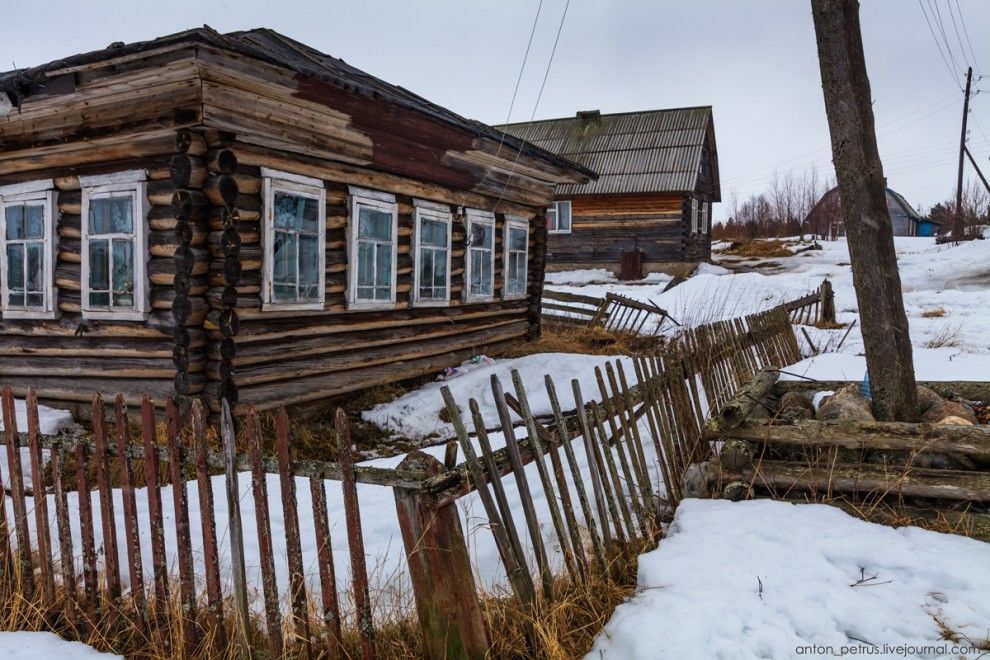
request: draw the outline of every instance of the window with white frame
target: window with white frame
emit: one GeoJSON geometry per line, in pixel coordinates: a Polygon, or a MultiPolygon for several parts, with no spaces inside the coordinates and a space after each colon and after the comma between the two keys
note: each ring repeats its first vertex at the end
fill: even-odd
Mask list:
{"type": "Polygon", "coordinates": [[[505,286],[502,296],[507,299],[525,297],[527,288],[528,236],[529,232],[528,223],[524,218],[506,218],[505,229],[503,240],[505,254],[504,258],[505,286]]]}
{"type": "Polygon", "coordinates": [[[52,180],[44,180],[0,187],[0,283],[0,305],[5,318],[53,318],[56,314],[56,292],[54,281],[55,244],[54,240],[55,204],[56,194],[52,180]]]}
{"type": "Polygon", "coordinates": [[[553,206],[547,209],[546,214],[547,229],[549,233],[554,233],[567,234],[571,233],[571,201],[555,201],[553,206]]]}
{"type": "Polygon", "coordinates": [[[698,200],[693,198],[692,197],[691,204],[691,210],[690,229],[692,235],[698,233],[699,209],[698,200]]]}
{"type": "Polygon", "coordinates": [[[322,309],[325,301],[325,267],[326,195],[323,182],[318,179],[262,168],[265,207],[263,309],[322,309]]]}
{"type": "Polygon", "coordinates": [[[414,200],[414,246],[415,254],[413,303],[421,305],[436,305],[449,303],[450,277],[451,214],[448,206],[414,200]]]}
{"type": "Polygon", "coordinates": [[[700,230],[702,234],[707,234],[709,226],[709,221],[710,203],[706,202],[702,202],[700,208],[700,230]]]}
{"type": "Polygon", "coordinates": [[[128,171],[105,175],[80,177],[82,192],[82,310],[84,318],[108,318],[124,320],[139,320],[144,318],[149,310],[145,277],[147,256],[146,243],[146,227],[147,205],[145,173],[141,171],[128,171]]]}
{"type": "Polygon", "coordinates": [[[394,305],[396,298],[397,206],[393,195],[351,187],[351,212],[348,227],[348,303],[350,308],[387,308],[394,305]]]}
{"type": "Polygon", "coordinates": [[[466,209],[466,232],[467,238],[465,271],[467,275],[465,294],[466,300],[491,300],[494,294],[495,217],[493,213],[479,210],[466,209]]]}

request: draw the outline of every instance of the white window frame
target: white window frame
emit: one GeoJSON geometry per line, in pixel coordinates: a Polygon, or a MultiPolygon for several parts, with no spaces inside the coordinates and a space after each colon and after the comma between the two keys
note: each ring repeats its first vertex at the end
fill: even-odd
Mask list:
{"type": "Polygon", "coordinates": [[[321,310],[325,307],[326,253],[326,192],[324,182],[319,179],[262,167],[261,172],[263,183],[264,221],[263,226],[262,311],[296,311],[321,310]],[[277,301],[274,296],[274,198],[276,192],[283,192],[288,194],[317,200],[318,212],[317,243],[323,248],[317,250],[318,263],[317,267],[318,281],[316,298],[312,300],[298,301],[277,301]]]}
{"type": "Polygon", "coordinates": [[[698,233],[698,225],[699,215],[698,200],[695,198],[691,198],[691,206],[690,231],[692,235],[698,233]]]}
{"type": "Polygon", "coordinates": [[[55,239],[57,216],[57,193],[52,179],[0,186],[0,310],[5,319],[54,319],[58,317],[57,290],[55,283],[54,270],[57,258],[57,243],[55,239]],[[6,237],[6,209],[8,205],[15,206],[38,201],[43,202],[43,221],[44,225],[43,246],[43,279],[42,291],[44,298],[42,307],[11,306],[9,302],[9,291],[7,279],[8,266],[6,262],[8,241],[6,237]]]}
{"type": "Polygon", "coordinates": [[[347,309],[354,310],[391,309],[395,307],[397,286],[398,206],[393,195],[376,191],[372,191],[351,187],[349,199],[349,218],[346,231],[347,255],[348,264],[347,269],[347,309]],[[392,253],[391,268],[390,296],[388,300],[361,300],[357,298],[358,280],[358,237],[359,211],[361,206],[392,214],[391,244],[392,253]]]}
{"type": "Polygon", "coordinates": [[[91,176],[80,176],[82,195],[81,222],[81,267],[82,319],[131,320],[146,320],[150,311],[149,290],[147,279],[147,262],[148,258],[147,239],[147,219],[149,204],[147,197],[147,174],[140,169],[103,175],[91,176]],[[132,241],[132,255],[134,270],[134,305],[129,308],[94,307],[90,305],[89,221],[88,217],[90,201],[95,198],[115,196],[121,193],[129,193],[132,199],[133,228],[131,234],[99,234],[98,237],[109,239],[111,255],[113,239],[125,238],[132,241]]]}
{"type": "Polygon", "coordinates": [[[701,202],[700,207],[700,230],[702,234],[707,234],[709,227],[709,215],[710,203],[706,202],[701,202]]]}
{"type": "Polygon", "coordinates": [[[414,256],[414,268],[412,304],[415,307],[432,307],[449,306],[451,297],[451,267],[452,239],[452,215],[449,206],[414,199],[414,229],[412,239],[412,248],[414,256]],[[420,248],[419,241],[421,225],[424,219],[445,223],[447,238],[446,261],[446,297],[442,299],[434,298],[420,298],[420,248]]]}
{"type": "Polygon", "coordinates": [[[547,214],[552,213],[554,218],[554,225],[555,229],[548,229],[548,234],[572,234],[573,225],[572,202],[569,200],[558,200],[553,203],[553,207],[547,209],[547,214]],[[568,218],[569,220],[567,229],[559,229],[560,210],[563,205],[566,205],[568,218]]]}
{"type": "Polygon", "coordinates": [[[489,302],[495,300],[495,266],[496,242],[496,219],[493,212],[474,209],[465,209],[465,261],[463,295],[464,302],[489,302]],[[491,269],[491,295],[471,294],[470,287],[472,259],[472,248],[469,243],[471,235],[471,226],[475,223],[490,225],[492,232],[492,246],[490,259],[491,269]]]}
{"type": "Polygon", "coordinates": [[[503,231],[503,300],[512,300],[525,299],[528,294],[528,253],[530,233],[529,223],[526,218],[515,216],[506,216],[503,231]],[[509,276],[510,234],[511,229],[522,229],[526,234],[525,248],[523,252],[524,276],[523,291],[519,293],[508,293],[509,276]]]}

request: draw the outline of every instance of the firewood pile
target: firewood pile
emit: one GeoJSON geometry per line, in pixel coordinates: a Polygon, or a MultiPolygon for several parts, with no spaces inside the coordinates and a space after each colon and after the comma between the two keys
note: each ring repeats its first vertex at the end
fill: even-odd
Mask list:
{"type": "Polygon", "coordinates": [[[981,538],[990,538],[990,427],[987,423],[990,383],[919,383],[919,423],[876,421],[863,385],[855,382],[777,382],[777,373],[763,370],[708,421],[705,430],[716,457],[692,470],[687,488],[693,496],[739,499],[766,497],[802,502],[827,502],[855,509],[909,512],[906,518],[921,514],[961,521],[960,530],[981,538]]]}

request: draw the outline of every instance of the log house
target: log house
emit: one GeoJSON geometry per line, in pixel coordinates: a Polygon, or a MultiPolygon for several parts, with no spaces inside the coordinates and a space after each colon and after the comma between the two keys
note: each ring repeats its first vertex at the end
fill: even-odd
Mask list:
{"type": "Polygon", "coordinates": [[[43,401],[84,412],[93,392],[122,393],[132,405],[147,393],[159,406],[171,395],[185,402],[199,396],[216,412],[225,398],[239,410],[318,402],[351,391],[427,374],[537,335],[546,244],[545,215],[556,185],[585,183],[596,176],[592,170],[461,116],[268,29],[222,34],[203,27],[145,42],[110,47],[43,65],[0,74],[0,202],[3,244],[0,254],[0,384],[10,384],[21,397],[33,385],[43,401]]]}
{"type": "Polygon", "coordinates": [[[574,117],[504,125],[499,129],[596,170],[600,178],[587,184],[560,184],[555,191],[555,205],[548,213],[547,270],[554,271],[597,267],[607,269],[624,279],[637,279],[652,271],[688,275],[698,262],[711,260],[711,206],[720,200],[719,168],[711,106],[698,107],[602,115],[598,110],[578,112],[574,117]]]}

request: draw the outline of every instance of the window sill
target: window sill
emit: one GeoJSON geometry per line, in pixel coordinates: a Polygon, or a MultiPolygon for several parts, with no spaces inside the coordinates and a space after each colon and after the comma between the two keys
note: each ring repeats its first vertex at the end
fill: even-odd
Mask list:
{"type": "Polygon", "coordinates": [[[283,303],[267,302],[262,304],[262,312],[300,311],[320,311],[324,309],[325,304],[321,301],[316,302],[296,303],[283,303]]]}
{"type": "Polygon", "coordinates": [[[478,303],[488,303],[497,302],[496,298],[493,294],[492,296],[465,296],[464,300],[465,304],[478,303]]]}
{"type": "Polygon", "coordinates": [[[420,307],[424,308],[431,307],[448,307],[450,304],[450,300],[428,300],[418,301],[414,300],[412,303],[412,307],[420,307]]]}
{"type": "Polygon", "coordinates": [[[572,230],[548,230],[548,234],[555,235],[568,235],[572,234],[572,230]]]}
{"type": "Polygon", "coordinates": [[[508,301],[523,300],[528,297],[526,293],[519,293],[515,294],[506,294],[502,296],[502,301],[508,301]]]}
{"type": "Polygon", "coordinates": [[[83,320],[108,320],[131,321],[145,321],[149,316],[148,312],[133,310],[83,310],[82,315],[83,320]]]}
{"type": "Polygon", "coordinates": [[[59,314],[58,310],[46,311],[12,310],[4,310],[1,317],[5,320],[53,320],[58,318],[59,314]]]}
{"type": "Polygon", "coordinates": [[[364,311],[387,310],[394,310],[396,305],[396,300],[390,300],[388,301],[349,301],[347,304],[348,311],[364,311]]]}

